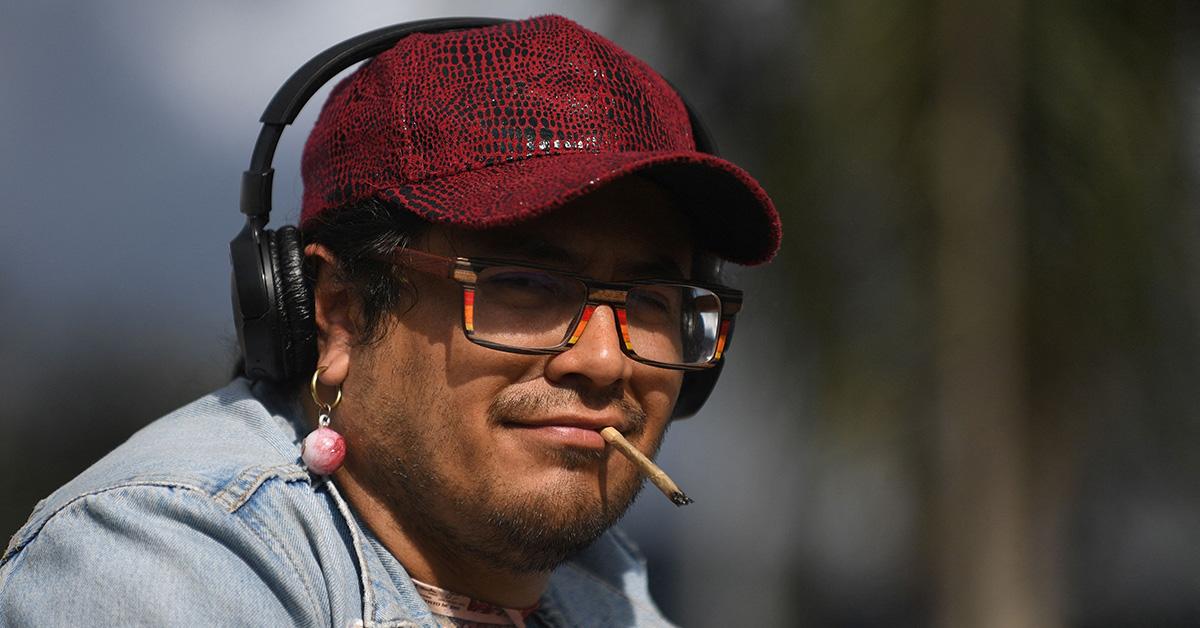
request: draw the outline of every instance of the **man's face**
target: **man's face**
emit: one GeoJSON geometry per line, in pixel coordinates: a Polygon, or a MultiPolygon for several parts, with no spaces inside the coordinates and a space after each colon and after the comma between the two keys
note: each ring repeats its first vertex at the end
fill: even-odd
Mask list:
{"type": "MultiPolygon", "coordinates": [[[[682,382],[682,373],[637,363],[622,354],[611,308],[598,307],[574,348],[553,356],[509,354],[473,344],[462,334],[462,288],[449,279],[408,271],[417,296],[412,308],[398,313],[380,343],[354,348],[344,388],[346,400],[335,419],[348,440],[346,471],[386,505],[406,532],[444,553],[467,555],[513,571],[546,571],[597,536],[623,514],[642,483],[628,460],[606,450],[597,426],[616,425],[639,449],[652,455],[661,441],[682,382]]],[[[435,228],[415,247],[444,256],[496,258],[551,266],[599,280],[617,281],[651,277],[679,279],[689,276],[692,247],[686,221],[658,188],[636,177],[605,188],[545,217],[510,228],[480,232],[435,228]]]]}

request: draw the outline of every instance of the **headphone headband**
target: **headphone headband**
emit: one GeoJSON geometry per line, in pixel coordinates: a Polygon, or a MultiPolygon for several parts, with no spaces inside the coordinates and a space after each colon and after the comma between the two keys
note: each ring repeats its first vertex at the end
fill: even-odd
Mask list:
{"type": "Polygon", "coordinates": [[[243,175],[241,191],[241,212],[250,217],[261,217],[264,225],[271,209],[271,195],[273,184],[273,158],[284,127],[293,123],[303,107],[320,88],[341,72],[359,62],[372,57],[391,48],[400,40],[412,33],[435,33],[496,25],[509,21],[496,18],[457,17],[428,19],[388,26],[362,34],[332,46],[314,57],[294,72],[272,98],[260,118],[263,125],[252,153],[250,167],[243,175]]]}

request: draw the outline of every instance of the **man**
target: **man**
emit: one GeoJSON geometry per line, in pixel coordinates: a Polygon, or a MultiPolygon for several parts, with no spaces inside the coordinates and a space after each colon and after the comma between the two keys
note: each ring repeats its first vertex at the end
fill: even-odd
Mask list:
{"type": "Polygon", "coordinates": [[[352,74],[330,96],[305,149],[302,236],[311,299],[300,299],[316,335],[310,372],[281,383],[241,379],[151,425],[38,506],[15,536],[0,563],[2,617],[11,624],[488,625],[665,625],[647,593],[643,563],[630,543],[612,528],[642,485],[637,468],[609,448],[599,430],[611,426],[647,456],[657,451],[687,378],[721,363],[738,295],[703,282],[714,257],[745,263],[766,262],[779,246],[779,217],[759,185],[734,165],[695,151],[691,120],[678,96],[656,73],[612,43],[559,16],[406,38],[352,74]]]}

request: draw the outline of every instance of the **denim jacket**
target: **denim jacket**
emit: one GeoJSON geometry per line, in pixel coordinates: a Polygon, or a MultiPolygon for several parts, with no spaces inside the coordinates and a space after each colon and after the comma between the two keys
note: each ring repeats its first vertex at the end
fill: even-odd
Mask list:
{"type": "MultiPolygon", "coordinates": [[[[0,561],[0,620],[4,625],[437,626],[402,565],[361,525],[333,483],[310,476],[299,460],[299,404],[276,399],[259,386],[239,380],[149,425],[96,464],[37,505],[27,523],[13,537],[0,561]]],[[[643,558],[615,528],[553,573],[532,626],[669,626],[649,598],[643,558]]]]}

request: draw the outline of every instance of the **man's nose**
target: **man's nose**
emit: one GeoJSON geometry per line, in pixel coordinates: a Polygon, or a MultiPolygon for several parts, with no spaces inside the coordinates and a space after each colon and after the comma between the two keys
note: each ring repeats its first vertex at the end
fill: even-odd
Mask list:
{"type": "Polygon", "coordinates": [[[586,321],[580,336],[573,348],[554,356],[548,361],[545,374],[552,381],[562,381],[573,378],[587,379],[594,387],[605,387],[617,382],[627,380],[632,375],[633,361],[621,351],[622,339],[616,325],[616,314],[609,305],[596,306],[586,321]]]}

